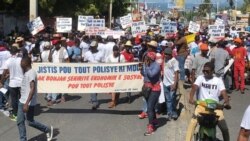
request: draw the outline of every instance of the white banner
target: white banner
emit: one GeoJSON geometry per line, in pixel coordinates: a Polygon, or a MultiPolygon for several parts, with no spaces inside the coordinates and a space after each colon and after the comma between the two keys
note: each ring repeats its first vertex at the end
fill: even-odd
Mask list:
{"type": "Polygon", "coordinates": [[[72,18],[56,18],[56,32],[61,33],[68,33],[72,31],[72,18]]]}
{"type": "Polygon", "coordinates": [[[87,19],[87,27],[105,27],[105,19],[87,19]]]}
{"type": "Polygon", "coordinates": [[[134,35],[134,37],[138,34],[142,35],[146,33],[147,28],[144,21],[140,21],[138,22],[134,22],[133,21],[131,30],[133,37],[134,35]]]}
{"type": "Polygon", "coordinates": [[[77,30],[80,31],[84,31],[87,25],[87,20],[90,19],[94,19],[94,17],[92,16],[85,16],[79,15],[78,18],[78,25],[77,30]]]}
{"type": "Polygon", "coordinates": [[[225,35],[225,26],[223,25],[209,25],[208,29],[209,27],[208,33],[209,33],[211,37],[215,38],[224,37],[225,35]]]}
{"type": "Polygon", "coordinates": [[[107,38],[109,36],[113,36],[114,39],[119,39],[120,37],[125,35],[125,32],[123,31],[117,31],[111,30],[107,30],[103,33],[105,34],[101,37],[103,38],[107,38]]]}
{"type": "Polygon", "coordinates": [[[122,63],[100,64],[102,63],[96,64],[92,64],[88,63],[84,64],[74,63],[33,63],[33,69],[35,69],[37,73],[38,85],[38,93],[99,93],[122,92],[140,92],[143,84],[143,78],[140,73],[139,67],[139,63],[122,63]]]}
{"type": "Polygon", "coordinates": [[[127,15],[122,17],[120,17],[120,22],[122,26],[123,30],[124,29],[128,27],[131,27],[133,21],[132,20],[132,15],[130,14],[127,15]]]}
{"type": "Polygon", "coordinates": [[[38,17],[36,18],[27,24],[27,26],[31,34],[34,35],[38,33],[44,29],[45,27],[40,17],[38,17]]]}
{"type": "Polygon", "coordinates": [[[161,20],[161,25],[160,23],[161,31],[161,35],[165,37],[167,35],[171,34],[175,34],[177,31],[177,23],[172,21],[166,20],[161,20]]]}
{"type": "Polygon", "coordinates": [[[188,29],[188,31],[192,33],[196,33],[200,31],[200,24],[198,24],[192,21],[190,21],[188,29]]]}

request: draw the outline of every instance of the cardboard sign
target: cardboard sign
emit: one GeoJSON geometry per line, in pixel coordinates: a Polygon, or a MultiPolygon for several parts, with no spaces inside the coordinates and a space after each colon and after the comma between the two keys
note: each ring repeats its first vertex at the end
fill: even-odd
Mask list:
{"type": "Polygon", "coordinates": [[[223,25],[209,25],[209,29],[208,32],[210,35],[210,36],[214,38],[223,37],[225,36],[225,26],[223,25]]]}
{"type": "Polygon", "coordinates": [[[223,20],[219,18],[217,18],[214,24],[215,25],[224,25],[224,20],[223,20]]]}
{"type": "Polygon", "coordinates": [[[120,22],[122,26],[123,30],[124,29],[128,27],[131,27],[133,21],[132,20],[132,15],[130,14],[127,15],[122,17],[120,17],[120,22]]]}
{"type": "Polygon", "coordinates": [[[45,27],[40,17],[37,17],[37,18],[28,23],[27,26],[31,34],[34,35],[38,33],[44,29],[45,27]]]}
{"type": "Polygon", "coordinates": [[[85,29],[86,35],[97,35],[104,36],[105,34],[105,27],[89,27],[85,29]]]}
{"type": "Polygon", "coordinates": [[[131,31],[133,36],[136,37],[136,35],[139,35],[137,34],[141,35],[145,34],[147,29],[147,28],[144,21],[141,21],[137,22],[133,22],[132,25],[131,31]]]}
{"type": "Polygon", "coordinates": [[[72,31],[72,18],[56,18],[56,31],[59,33],[68,33],[72,31]]]}
{"type": "Polygon", "coordinates": [[[87,19],[87,27],[105,27],[105,19],[87,19]]]}
{"type": "Polygon", "coordinates": [[[161,29],[161,35],[164,36],[172,34],[170,35],[172,35],[176,33],[177,31],[177,23],[172,21],[166,20],[162,20],[160,25],[161,29]]]}
{"type": "Polygon", "coordinates": [[[90,19],[94,19],[94,17],[92,16],[85,16],[79,15],[78,18],[78,25],[77,30],[80,31],[84,31],[87,25],[87,20],[90,19]]]}
{"type": "Polygon", "coordinates": [[[85,63],[84,65],[77,63],[34,63],[32,67],[37,73],[38,86],[38,93],[70,93],[74,94],[77,93],[81,94],[98,93],[123,92],[140,92],[143,84],[143,78],[140,73],[139,66],[139,62],[135,63],[97,63],[99,64],[93,63],[85,63]]]}
{"type": "Polygon", "coordinates": [[[188,31],[192,33],[196,33],[200,31],[200,24],[198,24],[192,21],[190,21],[188,29],[188,31]]]}

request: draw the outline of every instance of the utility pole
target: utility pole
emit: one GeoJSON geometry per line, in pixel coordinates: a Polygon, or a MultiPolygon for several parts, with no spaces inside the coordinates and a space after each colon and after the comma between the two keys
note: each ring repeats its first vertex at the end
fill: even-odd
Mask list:
{"type": "Polygon", "coordinates": [[[38,0],[29,0],[29,21],[31,21],[37,17],[38,15],[38,0]]]}
{"type": "Polygon", "coordinates": [[[112,5],[113,1],[114,0],[110,0],[110,4],[109,17],[109,27],[111,30],[112,22],[112,11],[113,3],[112,5]]]}

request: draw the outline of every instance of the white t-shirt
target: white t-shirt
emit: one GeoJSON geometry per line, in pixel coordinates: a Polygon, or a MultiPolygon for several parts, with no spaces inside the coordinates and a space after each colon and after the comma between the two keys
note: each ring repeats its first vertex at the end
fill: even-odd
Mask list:
{"type": "Polygon", "coordinates": [[[25,47],[25,48],[28,52],[29,54],[31,51],[35,46],[36,45],[29,42],[26,42],[25,47]]]}
{"type": "Polygon", "coordinates": [[[250,130],[250,105],[249,105],[245,112],[241,123],[241,127],[247,130],[250,130]]]}
{"type": "Polygon", "coordinates": [[[30,71],[25,72],[22,82],[21,89],[21,98],[19,99],[20,103],[25,104],[28,98],[30,91],[30,82],[34,81],[35,83],[35,91],[31,101],[30,101],[29,105],[31,106],[35,106],[37,103],[37,76],[36,71],[32,69],[28,70],[30,71]]]}
{"type": "Polygon", "coordinates": [[[102,59],[106,59],[104,61],[111,55],[113,54],[113,48],[115,45],[115,43],[113,42],[109,42],[105,45],[104,52],[104,58],[102,59]]]}
{"type": "Polygon", "coordinates": [[[49,59],[50,50],[44,50],[41,54],[42,63],[43,62],[49,62],[48,57],[49,59]]]}
{"type": "Polygon", "coordinates": [[[5,63],[3,67],[3,69],[8,69],[10,74],[10,79],[9,86],[12,87],[21,87],[21,85],[23,77],[23,71],[21,67],[21,57],[18,57],[14,55],[10,57],[5,63]]]}
{"type": "Polygon", "coordinates": [[[92,63],[99,63],[103,61],[103,52],[99,51],[95,53],[92,53],[91,51],[87,51],[89,52],[86,52],[84,56],[85,56],[84,61],[86,61],[92,63]]]}
{"type": "Polygon", "coordinates": [[[82,57],[84,57],[84,55],[88,50],[89,52],[89,44],[85,43],[87,42],[82,41],[80,45],[80,47],[82,50],[82,57]]]}
{"type": "MultiPolygon", "coordinates": [[[[118,63],[119,61],[119,56],[115,58],[113,54],[112,54],[107,57],[105,62],[108,63],[118,63]]],[[[120,54],[120,63],[122,63],[126,62],[125,57],[124,59],[124,55],[120,54]]]]}
{"type": "Polygon", "coordinates": [[[106,45],[102,43],[98,43],[98,48],[97,46],[98,51],[100,51],[104,53],[105,51],[105,49],[106,45]]]}
{"type": "Polygon", "coordinates": [[[0,51],[0,74],[2,74],[4,69],[3,70],[3,66],[7,59],[11,57],[11,56],[10,52],[6,50],[7,51],[0,51]]]}
{"type": "Polygon", "coordinates": [[[179,71],[179,62],[174,58],[171,59],[165,63],[164,64],[164,74],[163,83],[165,86],[169,86],[173,84],[174,84],[174,80],[175,72],[178,71],[179,71]]]}
{"type": "Polygon", "coordinates": [[[221,79],[217,77],[213,77],[212,79],[208,80],[205,79],[204,75],[199,75],[194,84],[198,86],[199,88],[198,100],[202,100],[211,99],[216,101],[219,102],[219,98],[218,98],[220,95],[222,90],[225,90],[225,87],[223,82],[222,79],[221,79]]]}
{"type": "Polygon", "coordinates": [[[69,57],[68,54],[67,50],[65,48],[63,49],[62,58],[60,58],[60,53],[61,49],[57,50],[54,50],[53,54],[52,55],[52,59],[53,61],[51,62],[56,63],[60,63],[60,59],[67,59],[69,57]]]}

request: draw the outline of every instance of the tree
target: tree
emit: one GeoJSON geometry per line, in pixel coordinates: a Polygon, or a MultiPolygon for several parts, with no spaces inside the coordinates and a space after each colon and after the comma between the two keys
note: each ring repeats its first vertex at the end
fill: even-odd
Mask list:
{"type": "Polygon", "coordinates": [[[244,2],[241,8],[241,11],[244,13],[250,12],[250,0],[244,0],[244,2]]]}
{"type": "Polygon", "coordinates": [[[206,16],[206,14],[211,12],[212,6],[211,1],[209,0],[204,0],[203,4],[200,4],[198,11],[199,15],[199,16],[204,17],[206,16]]]}

